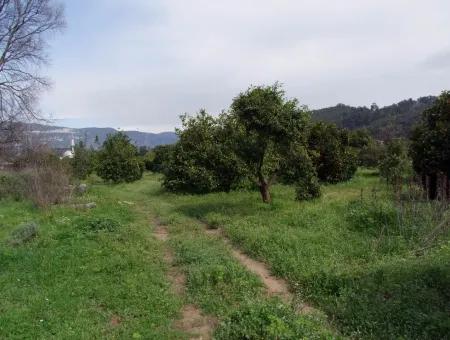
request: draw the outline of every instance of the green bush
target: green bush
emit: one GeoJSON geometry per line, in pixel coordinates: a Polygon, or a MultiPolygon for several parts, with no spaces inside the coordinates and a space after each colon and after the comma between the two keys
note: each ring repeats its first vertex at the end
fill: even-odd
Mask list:
{"type": "Polygon", "coordinates": [[[341,129],[332,124],[320,122],[312,126],[309,138],[309,150],[317,170],[317,174],[320,180],[329,183],[336,183],[349,180],[353,177],[356,172],[358,165],[357,155],[355,150],[350,145],[350,138],[347,130],[341,129]]]}
{"type": "Polygon", "coordinates": [[[95,151],[86,149],[82,142],[79,145],[75,147],[75,153],[73,159],[69,160],[72,167],[72,172],[75,178],[83,180],[87,178],[90,174],[94,172],[96,165],[96,156],[95,151]]]}
{"type": "Polygon", "coordinates": [[[321,196],[321,187],[317,177],[306,177],[297,181],[295,187],[296,195],[296,199],[300,201],[306,200],[310,200],[321,196]]]}
{"type": "Polygon", "coordinates": [[[349,203],[347,210],[347,216],[351,226],[355,230],[371,234],[377,236],[383,231],[392,234],[394,230],[396,234],[398,232],[397,223],[397,212],[395,207],[391,202],[380,200],[367,200],[357,200],[349,203]]]}
{"type": "Polygon", "coordinates": [[[141,179],[143,174],[144,166],[143,162],[139,158],[137,148],[131,144],[130,139],[124,133],[118,133],[107,138],[98,154],[98,163],[97,174],[106,181],[110,181],[114,183],[127,182],[132,182],[141,179]]]}
{"type": "Polygon", "coordinates": [[[38,233],[38,228],[37,224],[33,223],[28,223],[30,224],[26,224],[22,225],[13,231],[9,240],[9,243],[12,245],[17,246],[21,245],[30,241],[36,237],[38,233]]]}
{"type": "Polygon", "coordinates": [[[121,226],[120,222],[117,221],[113,219],[109,218],[96,217],[96,218],[85,219],[81,219],[78,223],[79,227],[83,229],[83,230],[90,231],[94,232],[103,231],[113,232],[119,229],[121,226]]]}
{"type": "Polygon", "coordinates": [[[306,316],[299,316],[290,308],[282,304],[276,300],[273,301],[248,304],[235,311],[222,322],[215,333],[215,339],[253,339],[257,340],[272,339],[276,339],[281,340],[286,339],[334,339],[333,335],[324,331],[318,321],[306,316]]]}
{"type": "Polygon", "coordinates": [[[26,180],[23,175],[10,173],[6,173],[4,174],[0,174],[0,199],[6,199],[21,200],[27,197],[27,185],[26,180]]]}
{"type": "Polygon", "coordinates": [[[164,174],[163,186],[170,191],[179,192],[195,193],[199,194],[220,191],[228,192],[240,183],[244,175],[242,164],[233,152],[229,144],[231,138],[227,131],[223,116],[216,119],[202,110],[194,117],[182,116],[183,130],[178,130],[179,141],[174,145],[166,148],[167,153],[164,157],[160,152],[155,154],[155,170],[161,170],[164,174]]]}

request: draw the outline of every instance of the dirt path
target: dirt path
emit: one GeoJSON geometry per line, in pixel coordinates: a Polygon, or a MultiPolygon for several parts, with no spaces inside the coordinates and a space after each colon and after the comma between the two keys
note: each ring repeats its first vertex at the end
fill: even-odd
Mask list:
{"type": "MultiPolygon", "coordinates": [[[[208,340],[212,338],[212,334],[217,322],[217,320],[211,317],[202,315],[200,309],[193,305],[185,305],[181,312],[181,318],[175,322],[175,327],[184,332],[190,334],[190,340],[208,340]]],[[[167,275],[175,294],[181,296],[185,296],[185,284],[186,280],[185,275],[178,270],[174,265],[174,258],[173,254],[167,246],[164,255],[164,260],[169,267],[167,275]]],[[[156,239],[162,242],[166,242],[169,238],[169,233],[167,227],[158,223],[153,233],[156,239]]]]}
{"type": "Polygon", "coordinates": [[[295,299],[295,295],[290,290],[289,285],[286,280],[277,277],[271,274],[269,267],[264,263],[251,258],[234,246],[224,233],[222,229],[211,229],[205,224],[207,234],[219,237],[221,238],[230,246],[232,254],[245,268],[259,277],[265,286],[268,296],[277,296],[284,302],[288,304],[294,304],[297,313],[302,314],[308,314],[316,311],[314,308],[295,299]]]}

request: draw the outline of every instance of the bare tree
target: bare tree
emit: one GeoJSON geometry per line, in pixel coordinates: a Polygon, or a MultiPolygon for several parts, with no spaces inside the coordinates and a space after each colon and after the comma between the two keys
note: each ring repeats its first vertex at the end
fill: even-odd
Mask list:
{"type": "Polygon", "coordinates": [[[50,35],[64,27],[65,23],[64,19],[63,6],[55,0],[0,0],[0,145],[13,139],[21,126],[20,122],[41,117],[36,109],[36,104],[39,93],[49,85],[48,79],[40,75],[40,69],[48,60],[46,52],[47,45],[46,40],[50,35]]]}

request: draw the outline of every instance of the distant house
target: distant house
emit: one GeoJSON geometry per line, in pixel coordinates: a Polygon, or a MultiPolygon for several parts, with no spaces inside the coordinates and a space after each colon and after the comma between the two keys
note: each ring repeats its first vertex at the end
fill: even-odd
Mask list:
{"type": "Polygon", "coordinates": [[[55,151],[60,158],[60,159],[64,159],[67,158],[71,159],[74,157],[75,153],[75,143],[74,138],[72,138],[71,143],[71,147],[69,148],[56,148],[55,151]]]}

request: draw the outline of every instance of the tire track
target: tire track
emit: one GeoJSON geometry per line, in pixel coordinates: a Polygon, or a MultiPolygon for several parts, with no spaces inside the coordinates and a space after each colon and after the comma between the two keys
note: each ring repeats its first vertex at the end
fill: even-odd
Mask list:
{"type": "MultiPolygon", "coordinates": [[[[208,340],[212,339],[212,334],[217,323],[216,319],[210,316],[206,316],[202,314],[201,310],[194,305],[190,304],[184,306],[181,312],[181,318],[174,323],[175,328],[190,335],[189,339],[194,340],[208,340]]],[[[186,292],[186,276],[174,266],[174,255],[167,245],[165,246],[164,261],[168,266],[169,268],[167,276],[171,284],[171,287],[174,293],[179,296],[185,296],[186,292]]],[[[156,239],[164,243],[168,241],[170,235],[167,227],[157,222],[153,234],[156,239]]]]}

